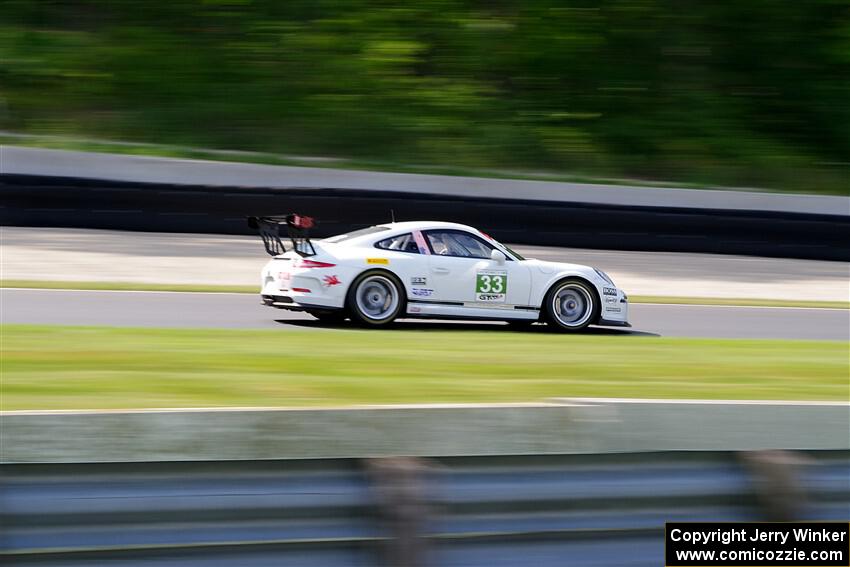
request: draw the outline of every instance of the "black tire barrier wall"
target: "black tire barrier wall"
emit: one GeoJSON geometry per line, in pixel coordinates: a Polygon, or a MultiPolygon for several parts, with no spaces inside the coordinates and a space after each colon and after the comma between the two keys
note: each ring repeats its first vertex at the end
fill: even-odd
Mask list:
{"type": "Polygon", "coordinates": [[[458,197],[381,191],[336,189],[217,187],[140,183],[3,174],[0,178],[0,224],[8,226],[66,227],[145,231],[250,234],[246,216],[298,212],[315,217],[319,223],[313,235],[321,237],[392,220],[443,220],[473,225],[503,241],[514,243],[604,249],[732,254],[844,261],[850,261],[850,216],[801,214],[777,212],[622,206],[508,199],[458,197]]]}

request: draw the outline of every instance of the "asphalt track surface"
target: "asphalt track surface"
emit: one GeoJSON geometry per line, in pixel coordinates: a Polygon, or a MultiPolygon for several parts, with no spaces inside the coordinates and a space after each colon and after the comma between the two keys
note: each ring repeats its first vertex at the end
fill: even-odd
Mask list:
{"type": "MultiPolygon", "coordinates": [[[[261,306],[258,295],[247,294],[93,291],[2,289],[0,293],[0,323],[64,325],[98,325],[134,327],[258,329],[276,329],[282,332],[304,329],[354,328],[349,322],[332,327],[318,322],[309,315],[261,306]]],[[[599,335],[730,338],[739,339],[775,339],[850,340],[850,310],[832,309],[704,306],[650,304],[632,304],[631,310],[632,329],[610,328],[590,328],[585,333],[599,335]]],[[[506,324],[497,322],[460,322],[401,320],[393,326],[393,330],[436,330],[512,332],[506,324]]],[[[543,326],[534,326],[529,332],[543,332],[543,326]]]]}
{"type": "MultiPolygon", "coordinates": [[[[3,252],[0,256],[0,273],[5,280],[51,280],[172,284],[199,284],[258,285],[260,269],[268,259],[258,237],[199,234],[180,234],[50,228],[0,227],[3,252]]],[[[609,273],[617,284],[631,295],[640,295],[842,301],[849,301],[850,263],[727,255],[598,250],[517,245],[510,245],[524,257],[559,262],[569,262],[599,267],[609,273]]]]}

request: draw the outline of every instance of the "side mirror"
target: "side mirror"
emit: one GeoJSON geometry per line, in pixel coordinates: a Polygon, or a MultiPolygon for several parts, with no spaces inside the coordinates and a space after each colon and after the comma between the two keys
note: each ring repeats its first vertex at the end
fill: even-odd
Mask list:
{"type": "Polygon", "coordinates": [[[500,265],[504,264],[506,260],[506,255],[498,249],[493,249],[490,256],[492,261],[493,261],[500,265]]]}

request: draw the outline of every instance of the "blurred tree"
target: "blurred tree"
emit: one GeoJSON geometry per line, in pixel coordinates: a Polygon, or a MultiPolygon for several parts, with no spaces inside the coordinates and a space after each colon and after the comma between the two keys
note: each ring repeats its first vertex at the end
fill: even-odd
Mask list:
{"type": "Polygon", "coordinates": [[[848,192],[850,167],[850,7],[846,0],[814,0],[804,3],[770,0],[719,3],[675,0],[422,0],[416,3],[357,0],[174,0],[165,3],[119,0],[1,0],[0,5],[0,128],[32,133],[57,133],[198,146],[377,159],[411,164],[508,168],[814,191],[848,192]]]}

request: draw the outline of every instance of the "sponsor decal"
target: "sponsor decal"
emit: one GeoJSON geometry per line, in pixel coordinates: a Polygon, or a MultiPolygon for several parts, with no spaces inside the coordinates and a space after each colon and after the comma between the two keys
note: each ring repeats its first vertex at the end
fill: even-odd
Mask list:
{"type": "Polygon", "coordinates": [[[617,300],[616,301],[616,297],[607,296],[605,299],[606,303],[609,304],[615,304],[617,300]]]}
{"type": "Polygon", "coordinates": [[[278,279],[283,280],[290,280],[292,275],[288,272],[280,272],[278,275],[278,279]]]}
{"type": "Polygon", "coordinates": [[[411,313],[419,313],[421,312],[421,308],[417,306],[409,306],[408,308],[408,312],[411,313]]]}
{"type": "Polygon", "coordinates": [[[419,276],[417,277],[411,277],[410,279],[411,285],[416,286],[426,286],[427,284],[427,278],[423,276],[419,276]]]}
{"type": "Polygon", "coordinates": [[[372,264],[387,265],[390,263],[388,258],[367,258],[366,261],[368,264],[372,264]]]}
{"type": "Polygon", "coordinates": [[[476,295],[476,301],[486,303],[504,303],[506,299],[507,283],[507,272],[496,270],[484,270],[477,272],[476,277],[475,291],[476,295]]]}
{"type": "Polygon", "coordinates": [[[616,296],[617,292],[616,288],[608,287],[603,287],[603,294],[605,295],[609,295],[616,296]]]}
{"type": "Polygon", "coordinates": [[[606,306],[605,309],[608,312],[614,313],[618,313],[622,311],[623,310],[619,307],[614,307],[606,306]]]}
{"type": "Polygon", "coordinates": [[[336,285],[340,285],[342,283],[339,279],[337,275],[327,275],[329,276],[324,276],[323,281],[323,285],[327,287],[331,287],[336,285]]]}
{"type": "Polygon", "coordinates": [[[420,297],[431,297],[435,290],[428,288],[412,288],[412,295],[420,297]]]}

